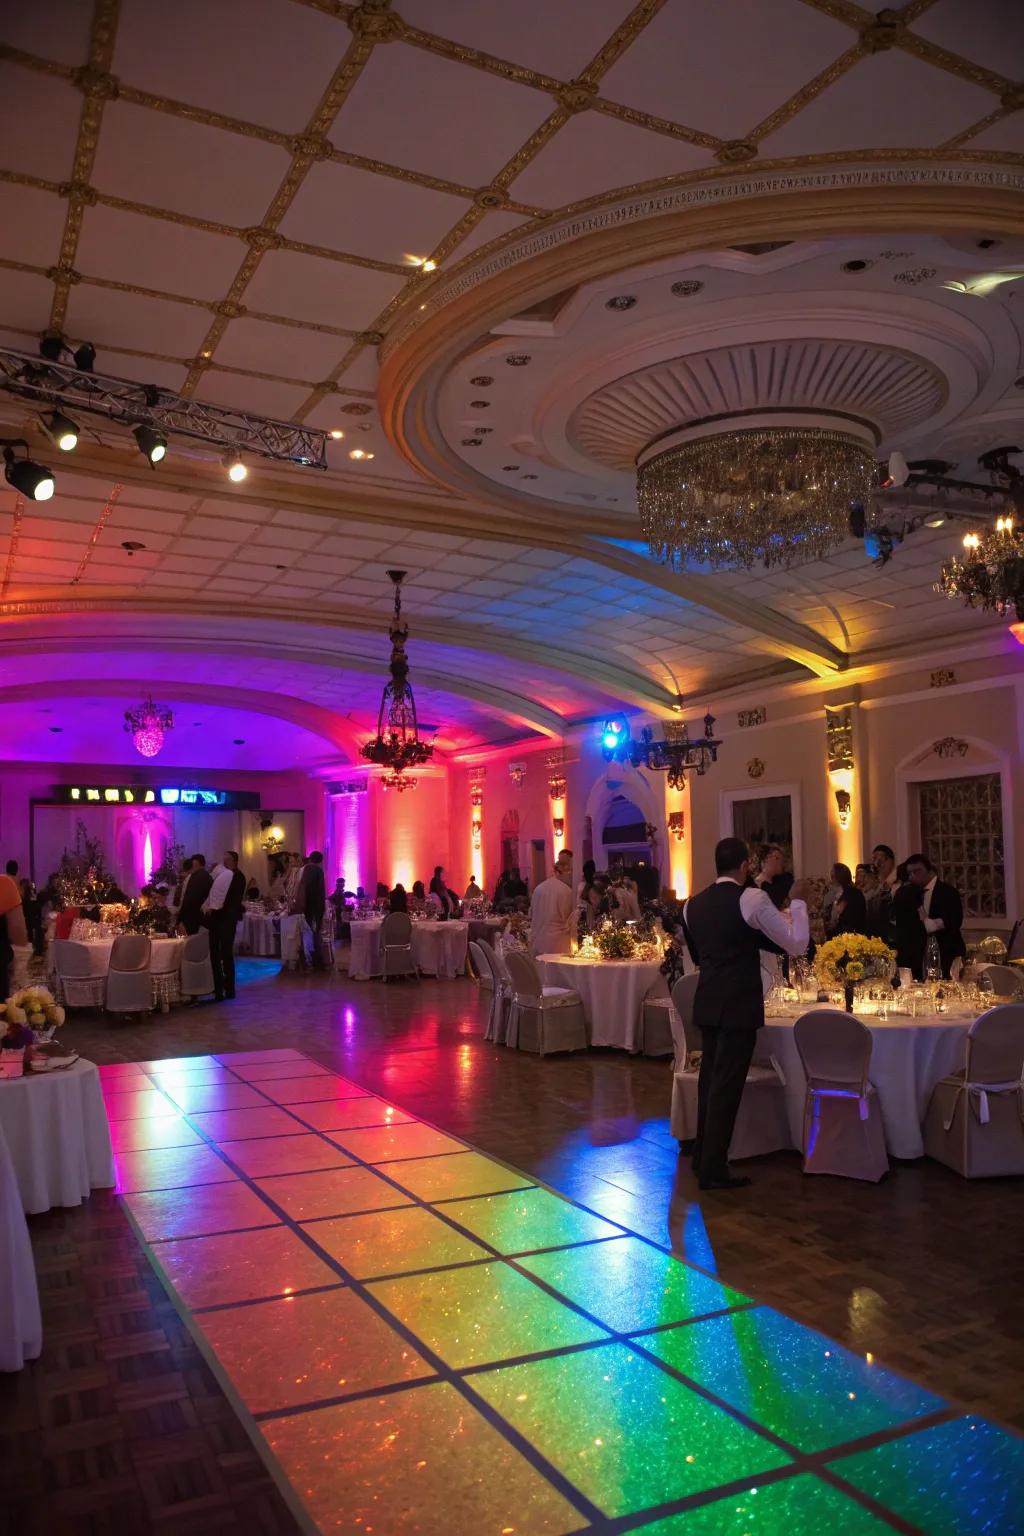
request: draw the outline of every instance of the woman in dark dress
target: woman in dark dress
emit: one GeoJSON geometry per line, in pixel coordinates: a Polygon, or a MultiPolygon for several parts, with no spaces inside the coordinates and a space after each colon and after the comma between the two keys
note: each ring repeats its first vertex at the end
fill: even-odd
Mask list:
{"type": "Polygon", "coordinates": [[[838,887],[840,893],[832,906],[829,924],[830,937],[852,932],[866,936],[868,930],[866,901],[863,893],[856,885],[850,868],[844,864],[837,863],[832,867],[831,875],[832,883],[838,887]]]}

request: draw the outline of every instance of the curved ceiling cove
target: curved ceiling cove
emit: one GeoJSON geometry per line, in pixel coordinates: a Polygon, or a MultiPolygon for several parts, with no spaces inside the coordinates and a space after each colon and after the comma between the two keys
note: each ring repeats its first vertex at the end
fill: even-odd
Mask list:
{"type": "Polygon", "coordinates": [[[244,480],[229,481],[223,445],[168,435],[166,455],[153,466],[129,429],[76,420],[77,446],[63,453],[41,413],[0,388],[0,434],[55,479],[48,502],[0,481],[0,685],[9,755],[91,751],[141,687],[182,708],[204,752],[278,753],[314,771],[351,760],[374,727],[388,661],[389,568],[408,571],[402,595],[417,708],[441,757],[511,742],[542,743],[624,707],[670,718],[682,693],[695,711],[767,679],[837,675],[980,630],[985,618],[943,604],[933,574],[959,540],[953,525],[919,529],[881,575],[855,539],[818,564],[772,573],[670,569],[651,560],[636,517],[635,465],[655,445],[707,422],[813,411],[856,423],[879,457],[943,460],[969,481],[991,449],[1024,441],[1024,103],[1008,65],[1024,52],[1024,17],[996,0],[938,0],[878,14],[834,0],[559,0],[557,22],[540,0],[251,1],[249,5],[86,0],[80,6],[10,6],[0,50],[6,108],[0,190],[0,348],[35,355],[44,336],[109,375],[198,403],[328,433],[326,472],[254,459],[244,480]]]}

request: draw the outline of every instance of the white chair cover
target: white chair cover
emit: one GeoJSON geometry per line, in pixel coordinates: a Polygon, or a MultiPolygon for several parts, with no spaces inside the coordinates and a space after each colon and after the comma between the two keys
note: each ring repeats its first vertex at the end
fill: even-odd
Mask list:
{"type": "Polygon", "coordinates": [[[648,997],[643,1002],[641,1016],[640,1050],[645,1056],[662,1057],[673,1055],[674,1045],[671,1017],[675,1009],[670,997],[648,997]]]}
{"type": "Polygon", "coordinates": [[[990,1009],[973,1022],[966,1040],[964,1069],[941,1080],[934,1089],[925,1117],[924,1136],[926,1154],[950,1167],[966,1178],[1024,1174],[1024,1004],[1006,1004],[990,1009]]]}
{"type": "Polygon", "coordinates": [[[19,1188],[3,1134],[0,1129],[0,1372],[20,1370],[25,1361],[37,1358],[42,1350],[42,1326],[34,1261],[19,1188]]]}
{"type": "Polygon", "coordinates": [[[139,1013],[151,1011],[153,1004],[153,990],[149,967],[151,960],[151,940],[143,935],[122,935],[116,938],[112,947],[106,983],[105,1005],[108,1011],[116,1013],[139,1013]]]}
{"type": "Polygon", "coordinates": [[[56,980],[57,998],[69,1008],[78,1007],[100,1009],[104,1005],[106,977],[93,975],[89,951],[83,944],[69,940],[55,940],[53,945],[56,980]]]}
{"type": "Polygon", "coordinates": [[[9,985],[12,992],[28,987],[30,983],[29,969],[33,951],[31,945],[12,945],[13,957],[10,970],[10,978],[9,985]]]}
{"type": "Polygon", "coordinates": [[[1024,975],[1011,965],[991,964],[981,968],[980,975],[996,996],[1011,999],[1024,998],[1024,975]]]}
{"type": "Polygon", "coordinates": [[[390,976],[412,976],[418,978],[419,972],[412,948],[412,920],[406,912],[391,912],[385,918],[381,929],[380,946],[382,973],[385,980],[390,976]]]}
{"type": "Polygon", "coordinates": [[[872,1046],[871,1032],[853,1016],[837,1010],[819,1009],[803,1014],[794,1024],[794,1038],[807,1080],[804,1120],[804,1172],[830,1174],[876,1182],[887,1173],[889,1165],[878,1102],[868,1078],[872,1046]]]}
{"type": "Polygon", "coordinates": [[[209,995],[215,991],[213,972],[210,956],[209,931],[202,927],[196,934],[188,937],[182,950],[180,978],[180,988],[182,996],[193,997],[209,995]]]}
{"type": "Polygon", "coordinates": [[[498,1003],[498,1007],[495,1019],[495,1031],[494,1038],[497,1043],[510,1045],[516,1043],[509,1038],[514,988],[503,953],[500,949],[496,950],[488,941],[482,940],[477,942],[491,968],[492,982],[498,1003]]]}
{"type": "Polygon", "coordinates": [[[488,998],[488,1015],[484,1038],[488,1041],[495,1041],[497,1037],[497,1027],[496,1016],[499,1012],[501,1001],[500,985],[487,958],[477,941],[470,940],[468,946],[474,969],[482,990],[486,989],[490,994],[488,998]]]}
{"type": "MultiPolygon", "coordinates": [[[[737,1161],[789,1148],[791,1144],[782,1078],[772,1065],[759,1063],[755,1060],[748,1071],[729,1151],[730,1160],[737,1161]]],[[[694,1141],[697,1132],[699,1070],[702,1051],[700,1032],[693,1023],[693,1007],[699,976],[693,974],[680,978],[673,987],[672,997],[676,1022],[672,1022],[675,1053],[669,1132],[681,1142],[694,1141]]]]}
{"type": "MultiPolygon", "coordinates": [[[[551,1051],[585,1049],[588,1044],[584,1011],[579,995],[567,988],[544,987],[535,960],[524,952],[511,950],[504,955],[513,987],[513,1007],[515,1011],[515,1043],[521,1049],[535,1049],[542,1056],[551,1051]],[[536,1044],[524,1044],[524,1037],[536,1044]]],[[[512,1044],[512,1025],[510,1020],[508,1044],[512,1044]]]]}

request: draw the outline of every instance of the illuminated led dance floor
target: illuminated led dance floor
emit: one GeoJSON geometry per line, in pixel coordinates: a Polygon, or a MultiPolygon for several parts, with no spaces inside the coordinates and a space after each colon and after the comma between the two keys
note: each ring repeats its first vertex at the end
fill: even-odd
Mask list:
{"type": "Polygon", "coordinates": [[[122,1197],[153,1262],[306,1528],[371,1536],[410,1532],[513,1536],[642,1530],[661,1536],[812,1536],[922,1530],[931,1535],[1024,1532],[1024,1442],[724,1285],[703,1271],[396,1108],[296,1051],[284,1049],[101,1067],[122,1197]]]}

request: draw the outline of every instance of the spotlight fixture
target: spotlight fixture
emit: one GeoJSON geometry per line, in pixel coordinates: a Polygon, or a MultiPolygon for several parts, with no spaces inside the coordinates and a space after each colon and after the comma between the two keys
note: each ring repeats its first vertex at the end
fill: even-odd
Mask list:
{"type": "Polygon", "coordinates": [[[96,356],[96,348],[92,343],[82,342],[73,350],[59,333],[52,332],[44,335],[39,344],[40,356],[53,363],[61,363],[67,356],[72,359],[75,367],[82,372],[93,372],[96,356]]]}
{"type": "Polygon", "coordinates": [[[23,439],[0,440],[4,444],[3,453],[6,480],[20,494],[32,500],[43,501],[51,499],[54,493],[55,483],[52,473],[46,468],[27,457],[17,459],[14,449],[23,448],[27,453],[28,443],[23,439]]]}
{"type": "Polygon", "coordinates": [[[602,730],[602,750],[608,759],[615,754],[617,750],[626,745],[630,738],[630,731],[627,723],[622,717],[607,719],[602,730]]]}
{"type": "Polygon", "coordinates": [[[49,416],[41,419],[41,423],[46,434],[61,452],[71,452],[76,448],[80,434],[80,429],[76,423],[60,411],[54,410],[49,416]]]}
{"type": "Polygon", "coordinates": [[[238,452],[230,452],[224,456],[223,462],[229,479],[236,484],[246,480],[248,469],[238,452]]]}
{"type": "Polygon", "coordinates": [[[65,344],[62,337],[55,333],[48,333],[40,339],[39,348],[40,355],[47,360],[53,362],[60,362],[65,350],[65,344]]]}
{"type": "Polygon", "coordinates": [[[90,343],[86,342],[77,347],[72,354],[76,368],[83,372],[93,372],[96,354],[96,348],[90,343]]]}
{"type": "Polygon", "coordinates": [[[140,450],[153,467],[165,457],[167,447],[167,441],[165,437],[148,425],[140,424],[133,429],[133,435],[140,450]]]}
{"type": "Polygon", "coordinates": [[[332,441],[339,441],[343,439],[345,435],[343,430],[338,428],[329,430],[328,435],[332,441]]]}

